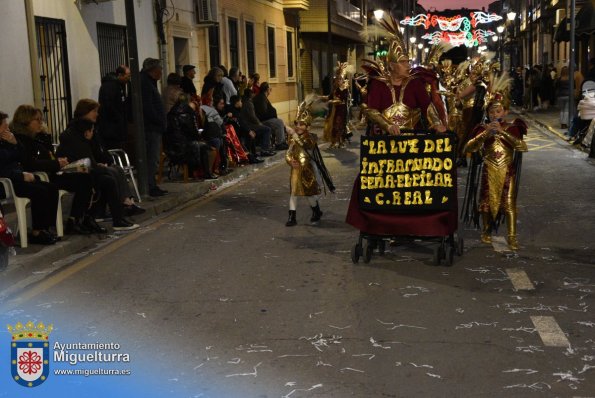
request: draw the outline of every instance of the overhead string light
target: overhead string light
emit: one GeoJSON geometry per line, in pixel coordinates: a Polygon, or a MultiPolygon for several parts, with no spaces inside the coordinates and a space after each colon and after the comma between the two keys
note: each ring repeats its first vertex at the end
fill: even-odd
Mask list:
{"type": "Polygon", "coordinates": [[[400,21],[400,24],[406,26],[423,26],[426,30],[437,27],[440,31],[425,34],[421,38],[426,40],[431,44],[437,44],[441,42],[449,43],[454,46],[464,45],[468,47],[477,46],[487,41],[489,36],[495,35],[495,32],[490,30],[476,29],[477,25],[495,22],[504,19],[495,13],[490,14],[480,11],[475,11],[470,13],[470,17],[458,15],[451,17],[447,17],[434,14],[421,14],[411,17],[409,16],[400,21]]]}

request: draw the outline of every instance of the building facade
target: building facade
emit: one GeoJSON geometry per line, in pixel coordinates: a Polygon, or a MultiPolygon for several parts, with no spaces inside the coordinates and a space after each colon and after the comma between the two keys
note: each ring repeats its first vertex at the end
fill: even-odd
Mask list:
{"type": "MultiPolygon", "coordinates": [[[[72,115],[72,108],[81,97],[97,99],[102,77],[109,71],[114,71],[118,64],[129,63],[126,42],[127,26],[124,0],[94,2],[82,0],[76,1],[52,0],[5,1],[3,12],[0,16],[0,23],[8,33],[3,38],[0,49],[3,55],[1,62],[0,84],[4,92],[1,109],[11,115],[19,104],[34,104],[42,109],[50,132],[57,143],[57,136],[62,132],[72,115]]],[[[147,1],[134,1],[134,7],[140,64],[145,57],[159,57],[152,5],[147,1]]]]}
{"type": "Polygon", "coordinates": [[[273,90],[269,99],[277,109],[279,117],[288,122],[295,114],[299,100],[298,87],[299,76],[298,47],[298,11],[308,8],[309,2],[305,0],[175,0],[166,2],[165,41],[166,50],[164,54],[169,70],[181,73],[182,65],[191,64],[197,66],[197,73],[194,82],[198,89],[202,88],[203,80],[211,67],[223,65],[227,68],[238,67],[246,77],[258,72],[261,82],[269,82],[273,90]]]}

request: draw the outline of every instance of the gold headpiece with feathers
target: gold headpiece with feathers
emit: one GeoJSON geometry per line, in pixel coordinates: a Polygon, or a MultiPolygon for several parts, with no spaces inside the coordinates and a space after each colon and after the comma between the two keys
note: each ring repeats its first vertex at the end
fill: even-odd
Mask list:
{"type": "Polygon", "coordinates": [[[494,72],[491,72],[488,81],[489,81],[487,91],[485,98],[486,110],[492,107],[501,105],[505,109],[509,109],[511,101],[510,98],[510,91],[512,79],[509,76],[507,72],[500,75],[494,72]]]}
{"type": "Polygon", "coordinates": [[[326,101],[321,101],[319,96],[313,93],[309,93],[305,98],[298,106],[296,117],[294,123],[300,122],[310,126],[314,115],[319,113],[323,110],[327,109],[326,101]]]}
{"type": "Polygon", "coordinates": [[[390,13],[386,12],[384,13],[389,17],[383,17],[383,19],[379,20],[379,24],[387,31],[387,35],[390,41],[387,57],[388,62],[395,62],[408,61],[410,58],[408,53],[408,49],[402,34],[399,28],[399,23],[390,13]]]}
{"type": "Polygon", "coordinates": [[[452,45],[448,43],[441,42],[440,44],[434,45],[430,48],[428,53],[423,64],[424,66],[433,68],[437,68],[440,63],[440,59],[443,54],[451,49],[452,45]]]}

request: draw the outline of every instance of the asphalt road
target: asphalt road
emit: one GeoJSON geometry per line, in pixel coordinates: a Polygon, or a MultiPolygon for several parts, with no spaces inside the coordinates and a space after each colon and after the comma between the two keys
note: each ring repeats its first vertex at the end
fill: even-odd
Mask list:
{"type": "MultiPolygon", "coordinates": [[[[36,392],[44,388],[75,392],[77,396],[226,397],[595,397],[595,225],[595,165],[560,140],[530,128],[519,199],[519,241],[522,248],[515,254],[501,250],[504,240],[496,238],[494,248],[480,243],[478,231],[461,227],[466,252],[450,267],[432,265],[432,244],[419,242],[406,246],[388,247],[385,256],[374,255],[370,264],[353,264],[349,255],[359,233],[343,222],[359,159],[356,141],[346,150],[322,151],[339,190],[322,200],[323,222],[317,227],[308,225],[310,211],[305,200],[299,203],[297,227],[286,228],[289,168],[282,162],[211,195],[174,214],[170,214],[55,274],[4,306],[1,319],[7,323],[31,319],[54,324],[53,342],[116,342],[131,358],[129,363],[115,365],[132,369],[132,376],[51,376],[36,392]]],[[[3,375],[0,396],[16,396],[13,391],[27,391],[3,375]]],[[[69,368],[65,363],[53,363],[52,368],[69,368]]],[[[464,170],[459,176],[461,184],[466,179],[464,170]]]]}

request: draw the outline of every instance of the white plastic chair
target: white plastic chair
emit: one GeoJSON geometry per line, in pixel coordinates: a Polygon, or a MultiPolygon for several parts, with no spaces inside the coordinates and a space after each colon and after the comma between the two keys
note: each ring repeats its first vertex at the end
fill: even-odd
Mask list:
{"type": "MultiPolygon", "coordinates": [[[[63,237],[64,235],[63,220],[62,205],[61,201],[63,196],[69,192],[65,190],[59,190],[58,203],[56,221],[56,233],[58,237],[63,237]]],[[[46,172],[34,172],[34,174],[39,176],[42,181],[49,182],[49,178],[46,172]]]]}
{"type": "Polygon", "coordinates": [[[29,203],[30,205],[30,199],[16,196],[11,180],[7,178],[0,178],[0,182],[3,185],[5,193],[5,199],[2,199],[2,203],[14,202],[17,215],[17,230],[20,236],[20,246],[24,248],[28,247],[27,222],[27,215],[26,208],[29,203]]]}
{"type": "Polygon", "coordinates": [[[126,174],[128,174],[130,180],[133,186],[139,203],[141,203],[142,199],[139,192],[138,187],[134,173],[134,166],[131,165],[129,158],[126,152],[122,149],[111,149],[107,152],[109,152],[113,159],[116,164],[123,169],[126,174]]]}

